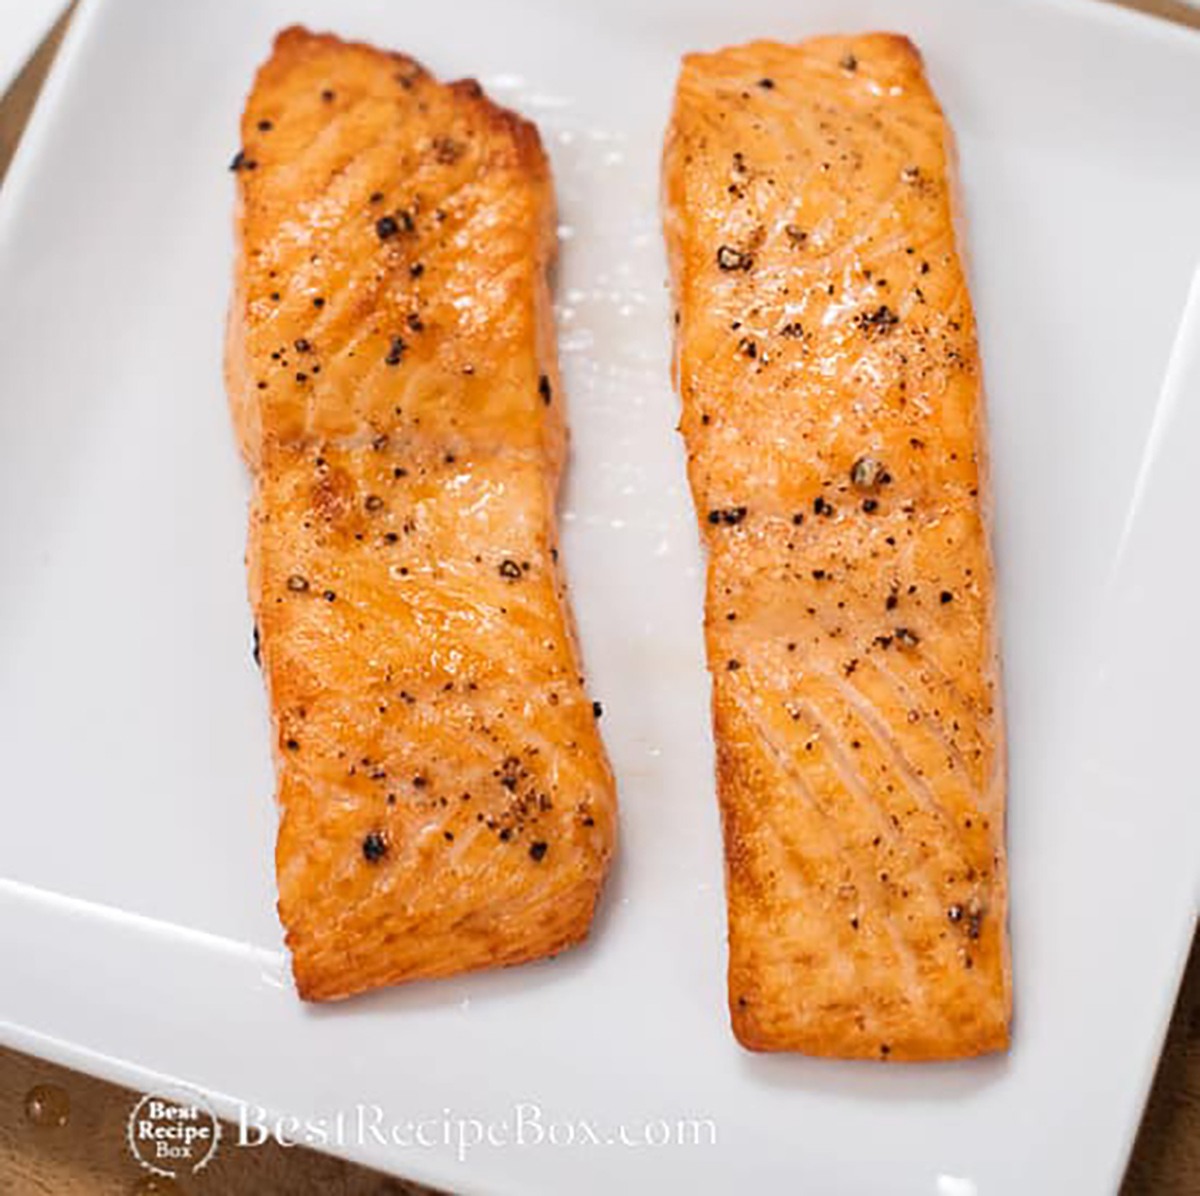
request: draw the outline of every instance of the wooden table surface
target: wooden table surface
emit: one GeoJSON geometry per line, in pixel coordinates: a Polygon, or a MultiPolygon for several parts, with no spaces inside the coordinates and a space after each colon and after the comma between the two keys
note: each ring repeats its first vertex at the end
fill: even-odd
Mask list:
{"type": "MultiPolygon", "coordinates": [[[[0,1196],[149,1196],[155,1192],[206,1193],[241,1196],[421,1196],[429,1191],[301,1148],[284,1149],[273,1143],[258,1148],[220,1151],[209,1168],[177,1186],[150,1178],[131,1157],[125,1138],[126,1121],[138,1094],[15,1052],[0,1049],[0,1196]],[[55,1098],[68,1101],[65,1124],[42,1124],[48,1119],[29,1116],[29,1093],[46,1084],[55,1098]]],[[[1121,1196],[1198,1196],[1200,1192],[1200,942],[1195,944],[1124,1186],[1121,1196]]],[[[69,19],[69,12],[57,25],[0,103],[0,181],[9,162],[69,19]]],[[[1200,11],[1177,0],[1118,0],[1127,4],[1200,30],[1200,11]]]]}

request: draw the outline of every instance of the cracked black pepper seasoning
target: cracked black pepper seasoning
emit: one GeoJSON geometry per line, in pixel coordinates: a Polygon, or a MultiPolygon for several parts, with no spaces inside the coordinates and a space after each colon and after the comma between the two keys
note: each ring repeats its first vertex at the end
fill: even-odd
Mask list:
{"type": "Polygon", "coordinates": [[[881,305],[874,309],[860,314],[857,318],[858,323],[867,333],[879,336],[889,333],[899,322],[899,317],[888,305],[881,305]]]}
{"type": "Polygon", "coordinates": [[[850,473],[851,480],[855,487],[861,490],[870,490],[879,483],[884,472],[884,466],[877,460],[870,457],[860,457],[853,463],[850,473]]]}
{"type": "Polygon", "coordinates": [[[726,271],[749,270],[752,264],[752,255],[738,250],[728,245],[721,245],[717,253],[717,262],[720,269],[726,271]]]}
{"type": "Polygon", "coordinates": [[[374,864],[379,862],[387,854],[388,846],[386,838],[382,831],[373,830],[364,837],[362,844],[362,853],[367,862],[374,864]]]}
{"type": "Polygon", "coordinates": [[[743,506],[710,510],[707,517],[709,523],[715,525],[735,526],[743,522],[747,514],[747,508],[743,506]]]}

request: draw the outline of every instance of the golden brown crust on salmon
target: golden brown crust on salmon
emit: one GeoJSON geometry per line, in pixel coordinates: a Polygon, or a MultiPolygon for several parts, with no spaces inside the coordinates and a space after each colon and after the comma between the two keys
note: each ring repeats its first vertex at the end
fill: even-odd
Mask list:
{"type": "Polygon", "coordinates": [[[725,847],[729,932],[729,998],[734,1033],[750,1049],[897,1060],[945,1059],[1004,1049],[1009,1041],[1010,992],[1004,823],[1005,759],[988,524],[983,398],[975,324],[954,229],[951,136],[912,44],[901,36],[817,38],[798,46],[761,42],[684,59],[663,161],[665,226],[677,309],[676,373],[692,490],[708,556],[706,628],[725,847]]]}
{"type": "Polygon", "coordinates": [[[567,442],[547,278],[555,246],[554,202],[548,165],[534,125],[490,102],[473,80],[442,85],[410,58],[296,28],[281,32],[247,102],[237,160],[239,253],[227,348],[227,383],[239,439],[255,482],[248,550],[250,586],[274,726],[280,829],[276,857],[281,915],[301,996],[328,1000],[386,984],[526,961],[557,952],[585,937],[615,841],[616,796],[582,673],[556,547],[555,502],[567,442]]]}

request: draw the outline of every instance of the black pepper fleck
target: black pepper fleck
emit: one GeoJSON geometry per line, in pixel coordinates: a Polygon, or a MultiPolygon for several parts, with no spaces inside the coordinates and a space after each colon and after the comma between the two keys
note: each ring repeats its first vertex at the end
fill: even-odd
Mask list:
{"type": "Polygon", "coordinates": [[[747,513],[747,508],[743,506],[730,508],[710,510],[707,517],[709,524],[735,526],[743,521],[747,513]]]}
{"type": "Polygon", "coordinates": [[[883,465],[876,459],[869,457],[860,457],[853,463],[850,473],[851,480],[855,487],[861,490],[869,490],[881,482],[885,471],[883,465]]]}
{"type": "Polygon", "coordinates": [[[753,261],[752,255],[745,253],[727,245],[721,245],[717,253],[717,262],[720,269],[726,271],[749,270],[753,261]]]}
{"type": "Polygon", "coordinates": [[[378,863],[387,853],[388,847],[386,839],[382,831],[371,831],[365,837],[362,844],[362,852],[365,859],[370,863],[378,863]]]}
{"type": "Polygon", "coordinates": [[[899,322],[899,316],[886,305],[881,305],[874,310],[862,313],[857,318],[857,322],[869,334],[879,336],[888,334],[899,322]]]}

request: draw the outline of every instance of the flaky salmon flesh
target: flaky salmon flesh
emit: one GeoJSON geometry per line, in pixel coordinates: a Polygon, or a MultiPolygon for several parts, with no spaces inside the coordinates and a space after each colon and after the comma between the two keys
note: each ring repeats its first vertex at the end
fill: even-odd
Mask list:
{"type": "Polygon", "coordinates": [[[250,589],[272,715],[280,824],[276,856],[280,911],[300,996],[328,1000],[384,985],[526,961],[558,952],[586,936],[617,835],[614,785],[584,682],[556,544],[555,504],[566,434],[546,273],[555,249],[554,199],[547,161],[534,126],[490,102],[473,80],[444,85],[407,57],[293,28],[280,34],[248,97],[236,159],[239,249],[227,344],[227,382],[236,428],[254,483],[248,554],[250,589]]]}
{"type": "Polygon", "coordinates": [[[1005,758],[989,533],[983,399],[975,322],[956,237],[950,132],[910,42],[881,34],[784,44],[763,41],[684,59],[666,142],[664,169],[665,228],[676,303],[676,375],[692,491],[707,555],[706,635],[726,858],[730,1010],[737,1039],[752,1049],[895,1060],[945,1059],[1005,1049],[1011,1009],[1004,832],[1005,758]]]}

